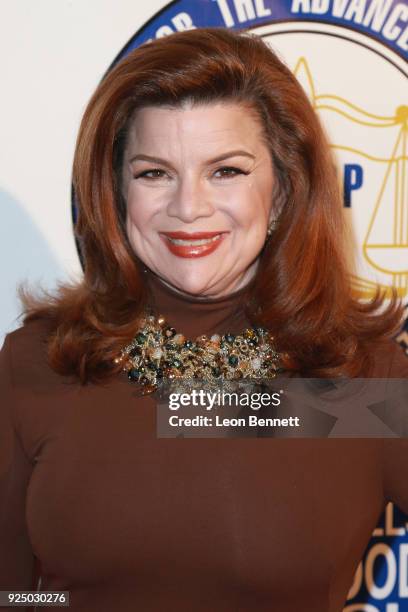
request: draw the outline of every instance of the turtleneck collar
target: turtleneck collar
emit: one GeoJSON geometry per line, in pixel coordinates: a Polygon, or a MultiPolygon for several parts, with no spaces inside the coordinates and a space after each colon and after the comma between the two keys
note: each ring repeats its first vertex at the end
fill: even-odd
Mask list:
{"type": "Polygon", "coordinates": [[[222,335],[228,332],[238,334],[251,324],[245,313],[245,305],[249,297],[252,281],[242,288],[228,295],[215,298],[208,298],[200,296],[186,296],[166,284],[155,274],[150,271],[146,271],[145,276],[150,296],[149,303],[155,315],[163,315],[171,326],[188,338],[193,339],[202,334],[209,336],[216,333],[222,335]]]}

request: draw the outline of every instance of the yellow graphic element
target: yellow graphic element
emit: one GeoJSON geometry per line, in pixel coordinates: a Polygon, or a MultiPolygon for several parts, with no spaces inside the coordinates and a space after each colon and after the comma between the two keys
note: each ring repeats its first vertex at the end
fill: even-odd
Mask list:
{"type": "MultiPolygon", "coordinates": [[[[400,126],[396,140],[389,157],[376,157],[356,148],[332,144],[333,149],[350,152],[369,160],[385,165],[385,171],[369,222],[362,246],[363,257],[372,268],[390,276],[390,284],[380,286],[389,297],[394,289],[401,298],[408,295],[408,140],[408,106],[402,105],[397,108],[393,116],[381,116],[370,113],[342,97],[329,94],[317,94],[310,68],[305,57],[300,57],[293,72],[302,85],[316,111],[323,110],[333,112],[356,124],[378,129],[400,126]],[[392,219],[391,229],[384,232],[384,210],[392,219]]],[[[359,297],[368,298],[374,295],[378,283],[353,275],[353,288],[359,297]]]]}

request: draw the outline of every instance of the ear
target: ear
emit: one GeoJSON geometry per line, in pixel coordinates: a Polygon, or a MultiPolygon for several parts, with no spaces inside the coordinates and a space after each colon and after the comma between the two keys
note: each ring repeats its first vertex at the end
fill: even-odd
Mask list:
{"type": "Polygon", "coordinates": [[[278,217],[278,215],[276,211],[272,208],[269,215],[268,221],[268,225],[273,224],[273,222],[277,221],[278,217]]]}

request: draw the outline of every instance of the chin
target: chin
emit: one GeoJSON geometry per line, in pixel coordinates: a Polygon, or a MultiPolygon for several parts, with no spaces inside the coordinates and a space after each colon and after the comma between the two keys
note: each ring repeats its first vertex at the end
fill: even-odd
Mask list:
{"type": "Polygon", "coordinates": [[[202,275],[197,278],[186,278],[186,274],[184,277],[179,279],[167,279],[164,277],[167,283],[171,285],[178,290],[195,296],[205,295],[208,291],[208,285],[203,278],[202,275]]]}
{"type": "Polygon", "coordinates": [[[206,286],[201,282],[194,283],[188,283],[184,282],[174,285],[178,290],[195,296],[205,295],[206,290],[206,286]]]}

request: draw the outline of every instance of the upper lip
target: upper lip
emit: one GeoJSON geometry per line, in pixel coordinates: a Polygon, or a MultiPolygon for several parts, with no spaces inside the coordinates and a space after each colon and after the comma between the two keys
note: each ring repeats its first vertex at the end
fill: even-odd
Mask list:
{"type": "Polygon", "coordinates": [[[176,231],[174,232],[159,232],[169,238],[177,239],[194,240],[204,239],[213,237],[226,232],[221,231],[205,232],[203,231],[199,232],[189,233],[181,231],[176,231]]]}

